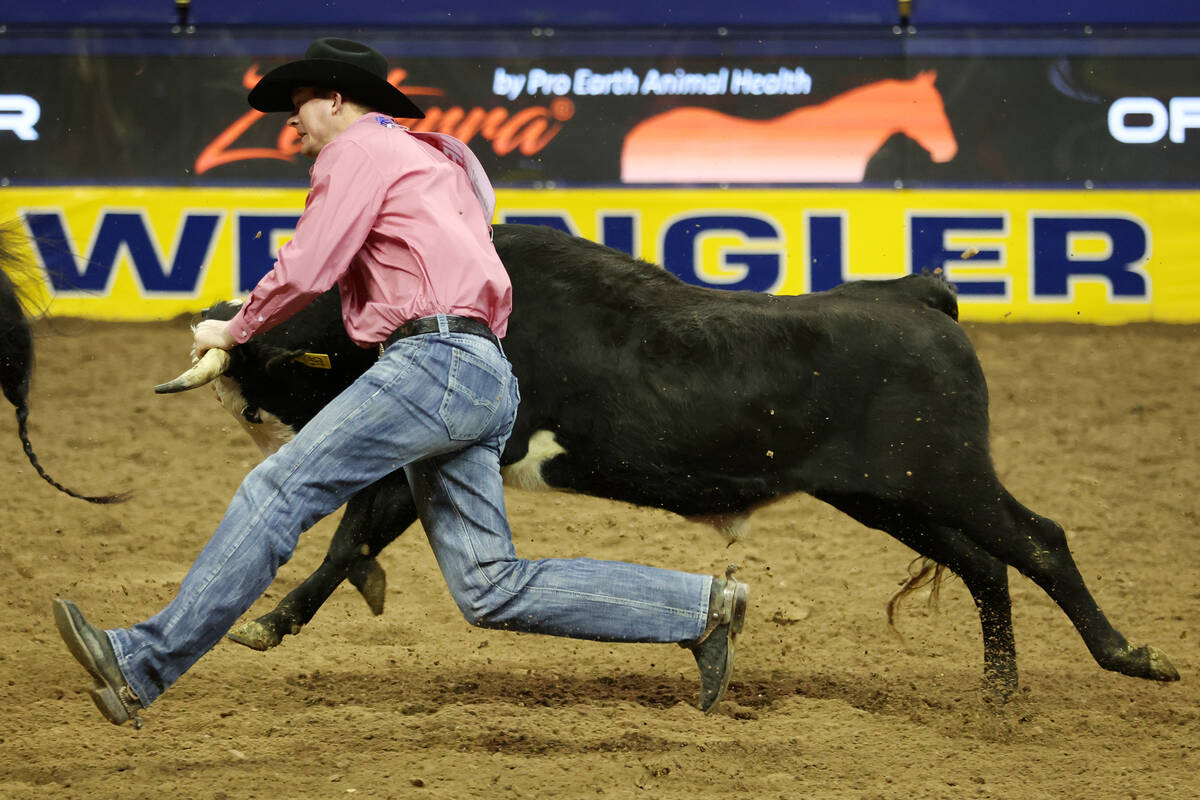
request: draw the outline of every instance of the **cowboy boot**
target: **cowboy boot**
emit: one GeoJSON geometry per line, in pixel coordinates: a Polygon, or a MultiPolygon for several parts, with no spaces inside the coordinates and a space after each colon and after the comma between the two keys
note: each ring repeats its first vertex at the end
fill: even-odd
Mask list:
{"type": "Polygon", "coordinates": [[[735,640],[742,628],[747,607],[749,586],[732,578],[737,566],[729,565],[724,579],[714,578],[711,588],[706,629],[698,640],[682,644],[693,652],[700,670],[701,686],[698,707],[705,712],[710,711],[722,698],[729,685],[733,672],[735,640]]]}
{"type": "Polygon", "coordinates": [[[138,714],[141,704],[119,667],[115,653],[106,633],[88,623],[79,610],[71,601],[59,598],[53,602],[53,612],[56,625],[70,652],[92,677],[93,685],[88,691],[99,710],[111,723],[119,725],[132,720],[137,730],[143,726],[138,714]]]}

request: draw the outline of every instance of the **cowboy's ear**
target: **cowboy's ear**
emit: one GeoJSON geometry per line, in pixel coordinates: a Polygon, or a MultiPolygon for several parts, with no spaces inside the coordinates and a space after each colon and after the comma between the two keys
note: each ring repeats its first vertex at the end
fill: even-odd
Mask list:
{"type": "Polygon", "coordinates": [[[332,111],[333,114],[338,114],[345,102],[345,97],[337,90],[331,90],[330,98],[333,102],[332,111]]]}

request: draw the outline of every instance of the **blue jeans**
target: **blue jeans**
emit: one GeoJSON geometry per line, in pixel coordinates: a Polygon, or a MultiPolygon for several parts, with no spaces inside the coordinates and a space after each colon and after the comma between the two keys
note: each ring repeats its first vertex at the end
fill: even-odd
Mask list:
{"type": "Polygon", "coordinates": [[[300,534],[379,478],[402,467],[406,472],[423,526],[455,602],[473,625],[605,641],[684,642],[699,638],[705,627],[711,577],[624,563],[577,559],[524,560],[516,557],[507,521],[499,465],[500,453],[512,430],[520,395],[510,365],[494,344],[481,337],[446,331],[444,317],[440,332],[401,339],[387,349],[378,362],[328,405],[291,441],[247,474],[216,531],[183,580],[178,595],[158,614],[129,628],[108,630],[121,670],[144,705],[149,705],[215,644],[264,591],[295,550],[300,534]]]}

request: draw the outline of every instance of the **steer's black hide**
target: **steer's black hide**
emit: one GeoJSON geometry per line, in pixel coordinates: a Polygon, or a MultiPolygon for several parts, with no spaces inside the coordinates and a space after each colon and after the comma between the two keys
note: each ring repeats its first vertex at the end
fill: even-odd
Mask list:
{"type": "MultiPolygon", "coordinates": [[[[936,275],[916,275],[888,281],[850,283],[825,292],[793,297],[721,291],[686,285],[665,271],[618,252],[541,226],[497,225],[494,243],[513,280],[515,306],[504,347],[520,381],[523,400],[503,461],[528,485],[531,475],[553,487],[655,507],[709,520],[732,535],[755,506],[792,492],[808,492],[868,526],[881,529],[962,577],[980,611],[988,684],[1003,695],[1018,683],[1007,568],[1013,565],[1043,588],[1067,613],[1100,666],[1133,676],[1172,681],[1178,674],[1158,649],[1130,646],[1099,609],[1076,568],[1059,525],[1019,504],[1001,485],[989,460],[987,387],[973,347],[957,323],[954,291],[936,275]],[[520,470],[533,440],[543,446],[552,438],[560,450],[539,464],[520,470]]],[[[375,358],[349,342],[342,328],[336,295],[329,294],[282,326],[234,349],[227,377],[239,384],[249,404],[299,427],[375,358]],[[310,369],[293,359],[305,350],[331,354],[333,370],[310,369]]],[[[397,472],[352,499],[323,566],[272,612],[230,634],[238,641],[264,650],[301,628],[341,580],[349,576],[377,613],[382,609],[383,572],[373,556],[417,518],[403,475],[397,472]]],[[[228,319],[235,307],[223,304],[210,314],[228,319]]]]}

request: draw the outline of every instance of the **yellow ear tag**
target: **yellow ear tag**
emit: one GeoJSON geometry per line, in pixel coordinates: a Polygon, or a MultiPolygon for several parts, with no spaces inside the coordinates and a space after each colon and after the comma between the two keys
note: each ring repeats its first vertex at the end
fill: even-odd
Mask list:
{"type": "Polygon", "coordinates": [[[331,361],[329,356],[325,354],[306,352],[294,358],[293,360],[311,368],[326,369],[332,369],[331,361]]]}

